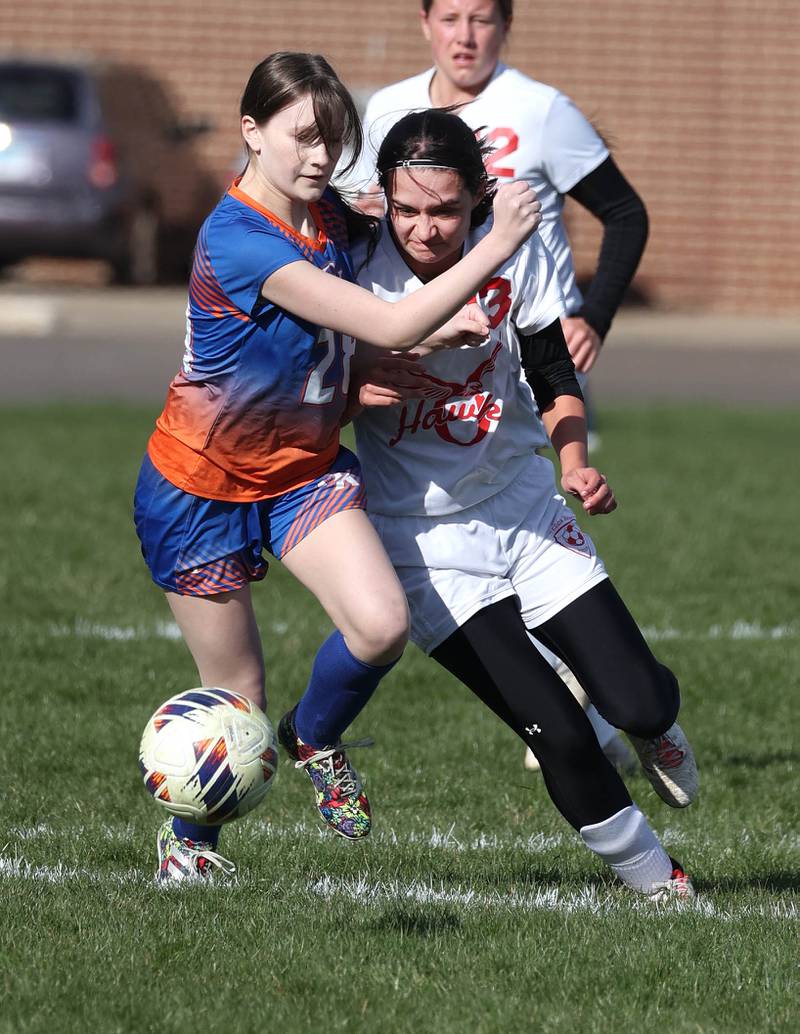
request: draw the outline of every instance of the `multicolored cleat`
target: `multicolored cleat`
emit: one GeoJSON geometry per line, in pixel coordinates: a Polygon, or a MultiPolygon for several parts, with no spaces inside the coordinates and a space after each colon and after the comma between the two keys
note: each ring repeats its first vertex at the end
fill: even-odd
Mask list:
{"type": "Polygon", "coordinates": [[[345,750],[354,747],[371,746],[373,741],[368,739],[321,748],[316,748],[306,744],[298,737],[294,725],[296,707],[283,716],[278,726],[278,738],[298,769],[305,769],[314,786],[317,804],[321,817],[328,827],[341,836],[350,840],[360,840],[367,836],[371,829],[371,809],[359,776],[348,760],[345,750]]]}
{"type": "Polygon", "coordinates": [[[179,838],[173,830],[172,819],[168,818],[159,829],[157,836],[158,868],[155,875],[156,882],[160,885],[175,885],[183,883],[211,883],[215,875],[220,874],[226,877],[233,875],[236,870],[235,865],[217,853],[210,843],[179,838]]]}
{"type": "Polygon", "coordinates": [[[670,857],[672,865],[672,874],[669,880],[654,885],[648,896],[653,902],[664,902],[670,900],[685,900],[694,898],[696,894],[690,878],[679,862],[670,857]]]}
{"type": "Polygon", "coordinates": [[[665,733],[652,739],[644,739],[629,734],[629,738],[639,758],[644,771],[658,795],[671,807],[682,808],[690,805],[697,795],[699,781],[694,753],[684,733],[678,724],[674,723],[665,733]]]}

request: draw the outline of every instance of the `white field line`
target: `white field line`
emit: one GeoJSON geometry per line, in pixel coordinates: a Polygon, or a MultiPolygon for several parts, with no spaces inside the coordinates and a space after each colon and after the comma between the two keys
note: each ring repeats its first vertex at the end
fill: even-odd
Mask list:
{"type": "MultiPolygon", "coordinates": [[[[79,619],[72,624],[50,624],[48,628],[50,636],[58,638],[79,638],[100,639],[108,641],[125,642],[155,639],[180,640],[182,636],[180,629],[174,621],[157,621],[152,627],[111,625],[79,619]]],[[[276,635],[285,635],[289,628],[286,622],[273,622],[266,629],[276,635]]]]}
{"type": "Polygon", "coordinates": [[[366,907],[387,903],[412,902],[423,905],[452,904],[468,910],[516,911],[529,912],[549,911],[569,914],[587,912],[597,915],[606,915],[629,911],[643,911],[651,913],[654,909],[677,912],[725,921],[737,921],[756,917],[780,920],[796,920],[800,918],[800,910],[795,903],[782,902],[766,905],[746,905],[731,909],[720,908],[702,897],[686,901],[671,901],[663,906],[655,905],[646,899],[632,896],[600,895],[595,887],[588,887],[577,893],[563,894],[558,887],[550,886],[525,893],[479,893],[469,888],[448,888],[433,883],[369,880],[364,877],[336,878],[326,876],[307,885],[308,892],[327,900],[343,897],[356,904],[366,907]]]}
{"type": "MultiPolygon", "coordinates": [[[[446,830],[414,831],[399,833],[392,830],[373,832],[369,842],[385,846],[410,846],[457,851],[512,850],[533,854],[559,849],[576,838],[565,833],[551,834],[536,833],[526,836],[505,837],[495,834],[481,834],[460,840],[455,834],[455,825],[446,830]]],[[[26,842],[51,839],[76,839],[100,835],[105,841],[129,841],[142,832],[132,824],[116,826],[104,823],[98,826],[77,825],[61,828],[42,823],[30,826],[13,825],[4,832],[10,840],[26,842]]],[[[265,839],[294,839],[300,837],[311,837],[321,840],[329,840],[330,834],[323,825],[298,822],[282,828],[266,821],[252,819],[231,829],[234,839],[247,842],[261,842],[265,839]]]]}
{"type": "MultiPolygon", "coordinates": [[[[375,830],[365,845],[412,847],[462,853],[494,852],[503,851],[535,855],[579,845],[578,835],[567,832],[552,834],[507,835],[491,833],[461,835],[454,824],[447,829],[413,830],[398,832],[391,830],[375,830]]],[[[84,839],[99,836],[110,842],[130,841],[141,834],[141,827],[133,824],[119,825],[106,824],[57,827],[42,823],[30,826],[15,825],[7,828],[2,835],[9,843],[54,839],[59,841],[84,839]]],[[[322,824],[299,822],[286,826],[279,826],[262,819],[252,818],[232,827],[227,834],[234,843],[261,843],[265,840],[279,840],[311,837],[322,841],[330,839],[330,833],[322,824]]],[[[681,830],[668,827],[659,830],[659,838],[666,848],[677,848],[692,852],[702,850],[739,851],[751,844],[763,847],[763,837],[747,829],[729,830],[726,839],[694,833],[688,834],[681,830]]],[[[780,834],[770,842],[775,851],[800,852],[800,833],[780,834]]]]}
{"type": "MultiPolygon", "coordinates": [[[[371,880],[366,877],[338,878],[326,876],[304,884],[294,881],[294,889],[328,901],[342,897],[364,908],[387,903],[413,902],[424,906],[448,904],[467,910],[534,913],[544,911],[566,914],[585,913],[596,915],[610,915],[625,912],[663,910],[670,915],[676,912],[729,922],[758,918],[780,921],[800,920],[800,910],[795,903],[778,901],[771,904],[720,908],[703,897],[688,901],[672,901],[662,907],[636,896],[601,894],[592,885],[577,893],[562,893],[559,888],[551,885],[526,893],[477,892],[468,887],[447,888],[433,883],[371,880]]],[[[15,879],[60,886],[78,882],[99,885],[153,885],[153,876],[138,869],[109,873],[68,865],[35,865],[18,856],[10,858],[0,855],[0,879],[15,879]]],[[[230,881],[215,883],[213,889],[231,891],[247,880],[237,877],[230,881]]]]}
{"type": "Polygon", "coordinates": [[[706,630],[700,630],[695,632],[679,630],[670,626],[663,628],[643,627],[642,632],[646,639],[653,641],[678,640],[693,641],[709,641],[718,640],[741,641],[795,639],[800,635],[798,627],[791,625],[785,625],[766,627],[757,622],[750,622],[740,619],[729,625],[714,624],[706,630]]]}
{"type": "MultiPolygon", "coordinates": [[[[793,625],[764,626],[759,623],[740,619],[728,625],[714,624],[704,630],[688,631],[669,626],[664,627],[646,626],[641,629],[645,637],[652,642],[675,640],[684,641],[770,641],[800,638],[800,627],[793,625]]],[[[174,621],[160,621],[149,627],[112,625],[78,619],[72,624],[50,624],[49,631],[50,636],[62,638],[67,637],[98,639],[109,641],[124,642],[152,639],[180,640],[181,636],[180,630],[174,621]]],[[[272,622],[266,630],[277,636],[285,635],[290,628],[286,622],[272,622]]]]}
{"type": "Polygon", "coordinates": [[[34,865],[18,855],[11,857],[0,856],[0,878],[14,878],[59,885],[73,882],[108,883],[116,885],[141,883],[146,882],[143,873],[138,870],[129,870],[113,874],[103,873],[85,868],[66,865],[62,863],[55,865],[34,865]]]}

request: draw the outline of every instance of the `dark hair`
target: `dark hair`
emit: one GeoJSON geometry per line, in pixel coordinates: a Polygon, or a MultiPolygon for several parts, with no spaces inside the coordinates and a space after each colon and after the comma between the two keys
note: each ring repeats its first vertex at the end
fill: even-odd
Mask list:
{"type": "Polygon", "coordinates": [[[279,111],[306,96],[311,96],[314,114],[314,125],[309,127],[300,139],[301,143],[312,144],[322,140],[330,152],[340,141],[351,148],[352,155],[342,172],[349,172],[358,162],[363,144],[361,121],[354,101],[326,59],[317,54],[284,51],[271,54],[257,65],[250,76],[241,99],[240,115],[251,117],[260,126],[279,111]]]}
{"type": "MultiPolygon", "coordinates": [[[[341,170],[343,175],[357,166],[363,146],[362,125],[355,102],[330,65],[320,54],[282,51],[273,53],[259,63],[250,75],[241,99],[239,115],[251,117],[260,126],[279,111],[306,96],[311,96],[315,122],[299,138],[301,143],[313,144],[322,139],[329,152],[341,142],[350,148],[350,159],[341,170]]],[[[342,201],[348,234],[351,240],[359,236],[376,237],[378,220],[352,209],[335,189],[328,187],[342,201]]]]}
{"type": "MultiPolygon", "coordinates": [[[[498,9],[501,16],[506,23],[512,18],[513,12],[513,0],[495,0],[498,9]]],[[[433,6],[433,0],[422,0],[422,8],[427,16],[433,6]]]]}
{"type": "Polygon", "coordinates": [[[465,187],[478,201],[472,212],[471,227],[481,226],[491,210],[497,182],[487,175],[484,160],[492,152],[458,116],[444,109],[427,109],[404,116],[388,132],[380,148],[377,161],[379,183],[389,201],[390,197],[390,172],[403,162],[423,158],[434,164],[457,170],[462,178],[465,187]]]}

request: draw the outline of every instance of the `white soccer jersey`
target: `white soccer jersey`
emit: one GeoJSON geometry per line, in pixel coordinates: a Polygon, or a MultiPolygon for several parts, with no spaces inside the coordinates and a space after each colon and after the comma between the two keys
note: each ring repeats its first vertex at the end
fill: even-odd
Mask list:
{"type": "MultiPolygon", "coordinates": [[[[555,260],[568,314],[576,312],[583,302],[576,282],[572,256],[562,216],[565,193],[608,158],[608,150],[594,128],[568,97],[552,87],[534,80],[500,63],[482,94],[458,111],[461,118],[496,148],[487,167],[490,174],[502,182],[518,179],[528,180],[542,204],[541,236],[555,260]]],[[[410,112],[431,107],[429,88],[435,71],[432,67],[424,73],[386,87],[373,95],[367,106],[364,122],[365,145],[360,166],[347,182],[362,189],[375,180],[377,152],[387,132],[402,117],[410,112]]]]}
{"type": "MultiPolygon", "coordinates": [[[[396,406],[367,408],[355,421],[356,439],[366,481],[369,511],[382,514],[441,515],[455,513],[501,491],[530,462],[533,451],[547,441],[537,416],[532,393],[522,374],[517,330],[531,332],[543,329],[563,315],[564,305],[552,257],[535,234],[478,293],[477,301],[491,322],[489,342],[480,346],[437,351],[421,361],[430,375],[427,395],[396,406]]],[[[404,261],[384,223],[377,249],[367,265],[358,272],[358,282],[384,300],[395,301],[423,286],[404,261]]],[[[535,456],[540,461],[543,488],[553,492],[552,464],[535,456]]],[[[491,227],[491,219],[468,235],[464,251],[474,246],[491,227]]],[[[356,255],[356,271],[363,256],[356,255]]]]}

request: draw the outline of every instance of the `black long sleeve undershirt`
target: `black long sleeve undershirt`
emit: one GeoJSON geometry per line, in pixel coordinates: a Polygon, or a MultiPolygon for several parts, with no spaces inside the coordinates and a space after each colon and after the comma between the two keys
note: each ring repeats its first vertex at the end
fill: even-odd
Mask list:
{"type": "Polygon", "coordinates": [[[559,396],[568,395],[584,399],[576,377],[574,364],[569,352],[560,321],[556,320],[546,327],[531,334],[527,334],[518,331],[522,368],[535,397],[540,413],[559,396]]]}
{"type": "Polygon", "coordinates": [[[604,229],[596,270],[581,307],[575,315],[583,317],[603,339],[606,335],[627,288],[632,280],[645,246],[648,234],[648,216],[643,202],[616,165],[610,156],[567,192],[572,197],[602,222],[604,229]]]}

